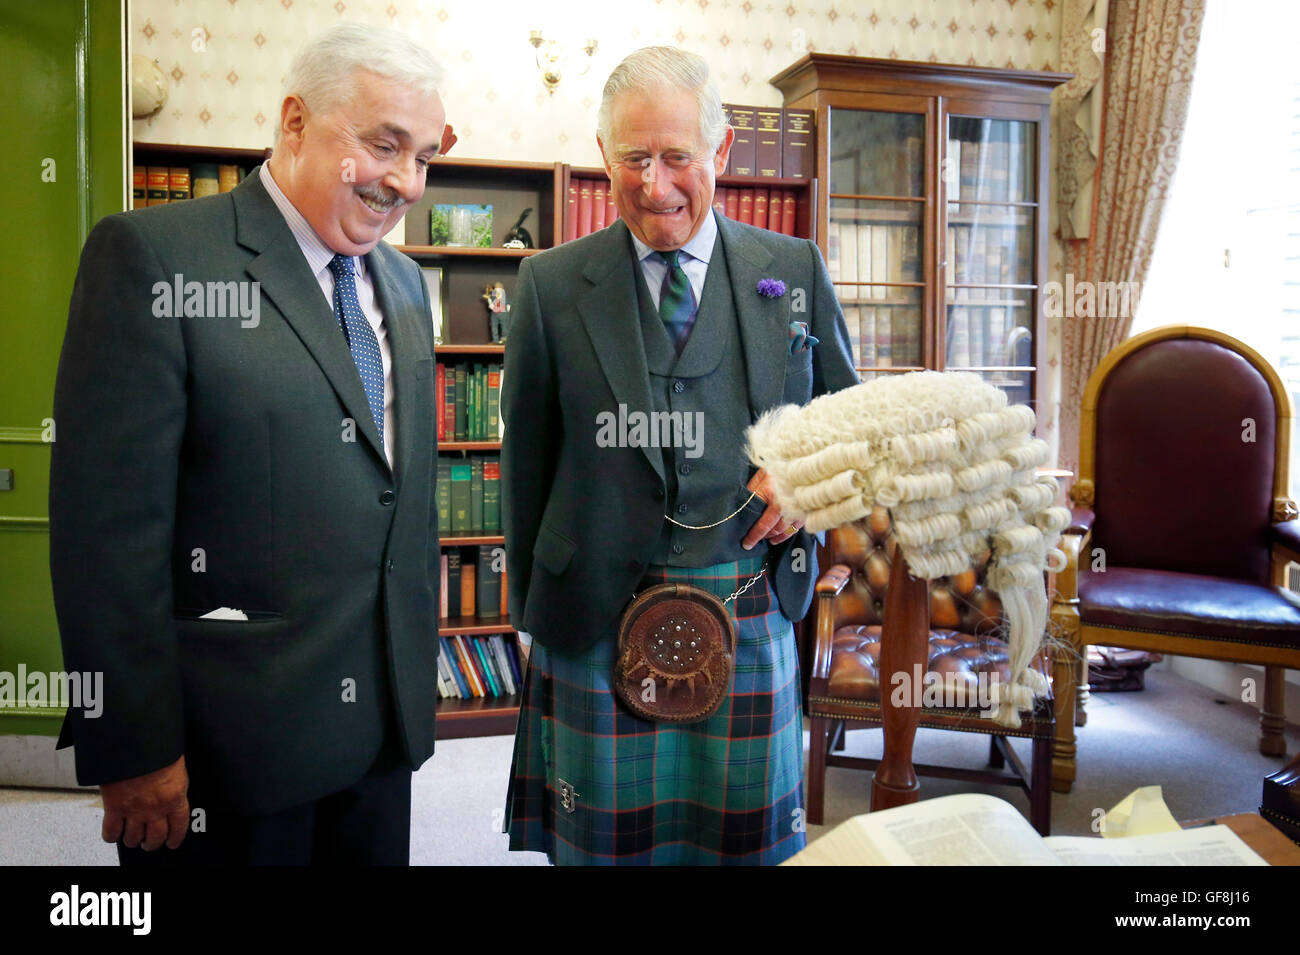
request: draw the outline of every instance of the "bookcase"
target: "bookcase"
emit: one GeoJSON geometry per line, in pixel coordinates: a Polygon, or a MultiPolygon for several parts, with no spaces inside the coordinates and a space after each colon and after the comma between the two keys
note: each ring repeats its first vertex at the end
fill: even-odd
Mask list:
{"type": "Polygon", "coordinates": [[[772,78],[788,106],[816,111],[815,176],[826,184],[815,213],[816,240],[825,257],[843,309],[861,378],[924,369],[971,370],[1005,391],[1012,402],[1028,404],[1043,416],[1038,390],[1046,356],[1041,304],[1047,268],[1050,95],[1069,74],[959,66],[811,53],[772,78]]]}

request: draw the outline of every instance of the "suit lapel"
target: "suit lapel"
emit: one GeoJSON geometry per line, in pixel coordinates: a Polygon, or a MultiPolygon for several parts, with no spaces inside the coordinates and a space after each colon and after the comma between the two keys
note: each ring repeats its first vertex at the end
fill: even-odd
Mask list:
{"type": "Polygon", "coordinates": [[[248,263],[247,271],[293,329],[329,380],[345,409],[386,467],[387,461],[357,369],[331,309],[309,269],[295,238],[260,181],[260,173],[248,177],[231,193],[236,211],[237,242],[260,255],[248,263]]]}
{"type": "MultiPolygon", "coordinates": [[[[583,277],[591,285],[577,300],[577,308],[611,390],[619,403],[625,407],[628,414],[638,410],[648,416],[653,410],[649,386],[649,374],[639,321],[639,308],[636,288],[635,257],[626,224],[617,219],[593,253],[583,271],[583,277]]],[[[665,479],[661,454],[657,448],[641,447],[642,451],[661,479],[665,479]]]]}
{"type": "Polygon", "coordinates": [[[759,295],[756,288],[760,278],[773,277],[773,255],[735,223],[722,216],[715,216],[722,239],[723,249],[731,279],[747,374],[751,412],[758,414],[780,403],[783,395],[785,367],[788,345],[789,297],[770,298],[759,295]]]}

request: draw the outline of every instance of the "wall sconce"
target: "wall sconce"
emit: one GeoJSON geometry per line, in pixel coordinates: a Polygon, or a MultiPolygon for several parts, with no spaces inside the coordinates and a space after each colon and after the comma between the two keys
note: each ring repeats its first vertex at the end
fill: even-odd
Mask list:
{"type": "Polygon", "coordinates": [[[541,30],[532,30],[528,40],[535,50],[535,62],[548,93],[552,95],[566,70],[577,67],[578,63],[583,63],[575,75],[582,76],[588,72],[598,48],[598,41],[589,38],[581,48],[586,57],[585,62],[579,60],[576,53],[568,51],[554,40],[544,40],[541,30]]]}

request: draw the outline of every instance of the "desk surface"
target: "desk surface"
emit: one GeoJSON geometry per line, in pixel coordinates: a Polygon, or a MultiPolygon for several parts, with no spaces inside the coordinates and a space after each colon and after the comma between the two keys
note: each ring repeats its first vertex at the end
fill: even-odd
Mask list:
{"type": "Polygon", "coordinates": [[[1257,813],[1240,813],[1181,823],[1184,828],[1215,823],[1228,826],[1252,849],[1272,866],[1300,866],[1300,847],[1270,823],[1257,813]]]}

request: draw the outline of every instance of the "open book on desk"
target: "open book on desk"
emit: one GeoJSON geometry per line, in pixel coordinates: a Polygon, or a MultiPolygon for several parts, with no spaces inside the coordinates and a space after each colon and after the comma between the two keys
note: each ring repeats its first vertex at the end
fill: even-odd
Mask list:
{"type": "Polygon", "coordinates": [[[1097,837],[1041,837],[1013,805],[999,798],[981,794],[959,794],[857,816],[837,827],[782,864],[787,865],[931,865],[1006,866],[1010,865],[1205,866],[1268,865],[1227,826],[1216,825],[1150,835],[1108,839],[1097,837]]]}

